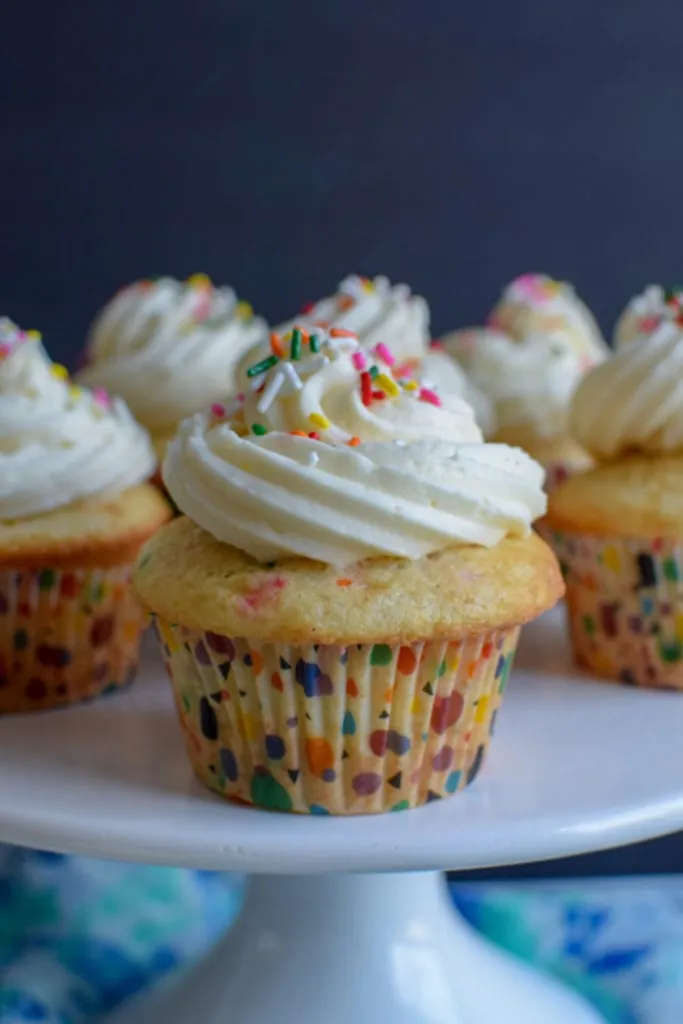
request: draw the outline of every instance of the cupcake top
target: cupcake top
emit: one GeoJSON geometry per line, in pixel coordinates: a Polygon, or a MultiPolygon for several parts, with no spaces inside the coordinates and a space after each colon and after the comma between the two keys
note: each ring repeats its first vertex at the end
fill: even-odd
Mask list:
{"type": "Polygon", "coordinates": [[[542,469],[522,451],[484,443],[470,406],[455,397],[444,398],[410,378],[397,378],[397,360],[383,343],[371,357],[360,350],[358,337],[343,328],[309,333],[296,326],[288,339],[273,338],[276,351],[247,370],[251,386],[246,395],[185,421],[170,447],[164,465],[164,481],[177,506],[207,532],[264,563],[295,554],[339,567],[382,555],[415,559],[444,548],[465,544],[494,545],[507,534],[525,536],[545,505],[542,469]]]}
{"type": "Polygon", "coordinates": [[[86,351],[87,364],[78,379],[88,386],[102,386],[125,399],[135,417],[155,435],[171,433],[179,421],[222,396],[237,391],[235,373],[240,356],[268,336],[265,321],[255,316],[248,302],[239,301],[231,288],[214,286],[208,277],[198,274],[183,282],[168,278],[140,281],[122,289],[102,310],[90,329],[86,351]]]}
{"type": "Polygon", "coordinates": [[[585,376],[575,394],[571,406],[569,428],[572,435],[585,449],[598,458],[608,460],[635,452],[660,455],[683,452],[683,329],[676,322],[666,321],[651,336],[628,344],[608,361],[585,376]]]}
{"type": "Polygon", "coordinates": [[[500,331],[486,327],[456,332],[444,338],[444,346],[463,364],[471,382],[488,396],[493,403],[498,432],[504,436],[512,436],[516,443],[522,444],[561,437],[566,433],[571,396],[583,373],[583,362],[571,338],[563,331],[544,334],[529,334],[517,340],[500,331]]]}
{"type": "Polygon", "coordinates": [[[517,278],[507,286],[488,320],[490,326],[503,331],[517,340],[522,340],[531,334],[550,334],[565,333],[573,346],[584,370],[604,360],[610,353],[594,318],[585,304],[579,299],[571,285],[540,274],[526,274],[517,278]]]}
{"type": "MultiPolygon", "coordinates": [[[[351,331],[357,335],[358,343],[362,349],[369,350],[379,343],[390,344],[394,355],[399,361],[420,359],[427,353],[430,340],[429,323],[430,319],[429,308],[424,298],[412,294],[408,284],[393,285],[386,277],[367,278],[357,275],[349,275],[340,284],[335,294],[305,306],[297,317],[275,328],[277,335],[286,334],[296,323],[306,329],[334,327],[351,331]]],[[[241,361],[238,376],[243,383],[246,370],[253,360],[250,354],[241,361]]],[[[263,347],[263,356],[268,353],[268,344],[263,347]]]]}
{"type": "Polygon", "coordinates": [[[664,322],[678,321],[683,313],[683,287],[678,286],[665,288],[660,285],[650,285],[641,293],[631,299],[617,321],[614,334],[614,345],[618,348],[639,338],[649,336],[664,322]]]}
{"type": "Polygon", "coordinates": [[[38,332],[21,330],[7,318],[0,319],[0,520],[6,521],[28,517],[95,496],[120,493],[150,477],[154,470],[155,460],[148,437],[135,421],[122,401],[110,398],[102,389],[89,390],[72,384],[64,367],[52,363],[44,351],[38,332]]]}

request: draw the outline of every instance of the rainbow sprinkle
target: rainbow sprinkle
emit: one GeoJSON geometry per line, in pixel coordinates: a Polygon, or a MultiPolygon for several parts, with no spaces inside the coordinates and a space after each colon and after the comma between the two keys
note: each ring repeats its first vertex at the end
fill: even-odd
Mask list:
{"type": "Polygon", "coordinates": [[[266,426],[262,424],[258,423],[254,423],[250,426],[254,435],[261,436],[268,434],[268,430],[266,426]]]}
{"type": "Polygon", "coordinates": [[[302,332],[300,328],[296,327],[292,330],[290,348],[290,359],[293,361],[298,361],[301,356],[302,336],[302,332]]]}
{"type": "Polygon", "coordinates": [[[353,352],[352,361],[355,368],[357,370],[360,372],[364,371],[367,367],[367,360],[365,356],[361,351],[353,352]]]}
{"type": "Polygon", "coordinates": [[[442,407],[442,401],[434,390],[423,387],[419,391],[419,396],[420,400],[431,404],[437,407],[442,407]]]}
{"type": "Polygon", "coordinates": [[[396,362],[395,358],[385,343],[381,342],[376,345],[374,351],[380,359],[382,359],[384,363],[390,367],[393,367],[396,362]]]}
{"type": "Polygon", "coordinates": [[[329,419],[320,413],[314,412],[309,415],[308,419],[311,424],[321,429],[326,430],[330,428],[331,424],[329,419]]]}

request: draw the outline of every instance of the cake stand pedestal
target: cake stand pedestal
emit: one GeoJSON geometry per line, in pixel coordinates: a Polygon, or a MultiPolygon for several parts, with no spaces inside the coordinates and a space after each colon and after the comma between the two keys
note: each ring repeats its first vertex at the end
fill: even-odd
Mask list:
{"type": "Polygon", "coordinates": [[[683,697],[616,686],[576,677],[564,649],[561,613],[555,612],[526,630],[490,756],[475,784],[455,797],[412,812],[346,819],[281,815],[229,804],[205,791],[190,775],[162,667],[152,654],[146,658],[140,680],[129,692],[72,710],[0,720],[0,839],[21,845],[99,857],[252,873],[243,915],[207,958],[151,995],[123,1007],[110,1021],[121,1024],[353,1024],[598,1024],[600,1017],[577,997],[486,944],[453,911],[439,869],[503,865],[600,849],[671,832],[683,826],[683,760],[680,756],[683,697]]]}

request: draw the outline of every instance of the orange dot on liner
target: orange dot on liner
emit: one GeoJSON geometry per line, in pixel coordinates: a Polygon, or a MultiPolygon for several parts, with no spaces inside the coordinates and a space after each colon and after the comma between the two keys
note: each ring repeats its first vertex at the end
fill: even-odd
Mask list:
{"type": "Polygon", "coordinates": [[[260,674],[263,668],[264,661],[262,656],[258,651],[250,651],[252,661],[252,665],[253,673],[256,675],[260,674]]]}
{"type": "Polygon", "coordinates": [[[349,578],[341,578],[336,581],[338,586],[342,587],[346,587],[352,585],[353,580],[349,578]]]}
{"type": "Polygon", "coordinates": [[[311,738],[306,741],[306,757],[310,771],[315,775],[321,775],[327,770],[333,767],[334,763],[334,752],[329,742],[324,738],[311,738]]]}
{"type": "Polygon", "coordinates": [[[357,436],[352,436],[347,443],[347,445],[353,447],[357,446],[361,443],[361,439],[357,436]]]}
{"type": "Polygon", "coordinates": [[[356,682],[352,678],[348,678],[346,684],[346,692],[347,696],[354,698],[358,697],[359,693],[358,688],[356,682]]]}
{"type": "Polygon", "coordinates": [[[405,675],[409,675],[413,673],[417,665],[417,659],[415,654],[411,647],[400,647],[397,663],[397,667],[399,672],[405,675]]]}

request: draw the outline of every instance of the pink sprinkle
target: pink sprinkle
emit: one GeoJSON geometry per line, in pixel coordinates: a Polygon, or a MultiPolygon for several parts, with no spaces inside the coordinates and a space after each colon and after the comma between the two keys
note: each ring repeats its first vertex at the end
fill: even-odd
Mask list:
{"type": "Polygon", "coordinates": [[[0,343],[0,359],[3,359],[10,355],[12,351],[12,347],[8,344],[4,343],[0,343]]]}
{"type": "Polygon", "coordinates": [[[395,358],[386,344],[381,342],[376,345],[375,350],[376,354],[390,367],[394,365],[395,361],[395,358]]]}
{"type": "Polygon", "coordinates": [[[111,405],[111,399],[106,389],[102,387],[95,387],[92,391],[92,396],[95,401],[105,409],[111,405]]]}
{"type": "Polygon", "coordinates": [[[659,318],[652,316],[648,317],[644,317],[639,321],[638,326],[639,331],[643,333],[652,333],[659,325],[659,318]]]}
{"type": "Polygon", "coordinates": [[[432,339],[430,342],[430,347],[432,350],[445,351],[445,346],[440,340],[436,339],[432,339]]]}
{"type": "Polygon", "coordinates": [[[442,403],[440,398],[433,390],[425,388],[420,388],[419,395],[420,400],[427,402],[437,407],[441,407],[442,403]]]}
{"type": "Polygon", "coordinates": [[[352,358],[353,364],[357,371],[361,372],[365,370],[367,366],[367,361],[365,355],[361,351],[357,351],[352,354],[352,358]]]}
{"type": "Polygon", "coordinates": [[[225,415],[225,408],[222,404],[218,403],[211,404],[211,412],[214,417],[219,418],[223,418],[225,415]]]}
{"type": "Polygon", "coordinates": [[[237,401],[244,402],[245,398],[245,394],[243,393],[238,393],[236,397],[237,397],[237,401]]]}

